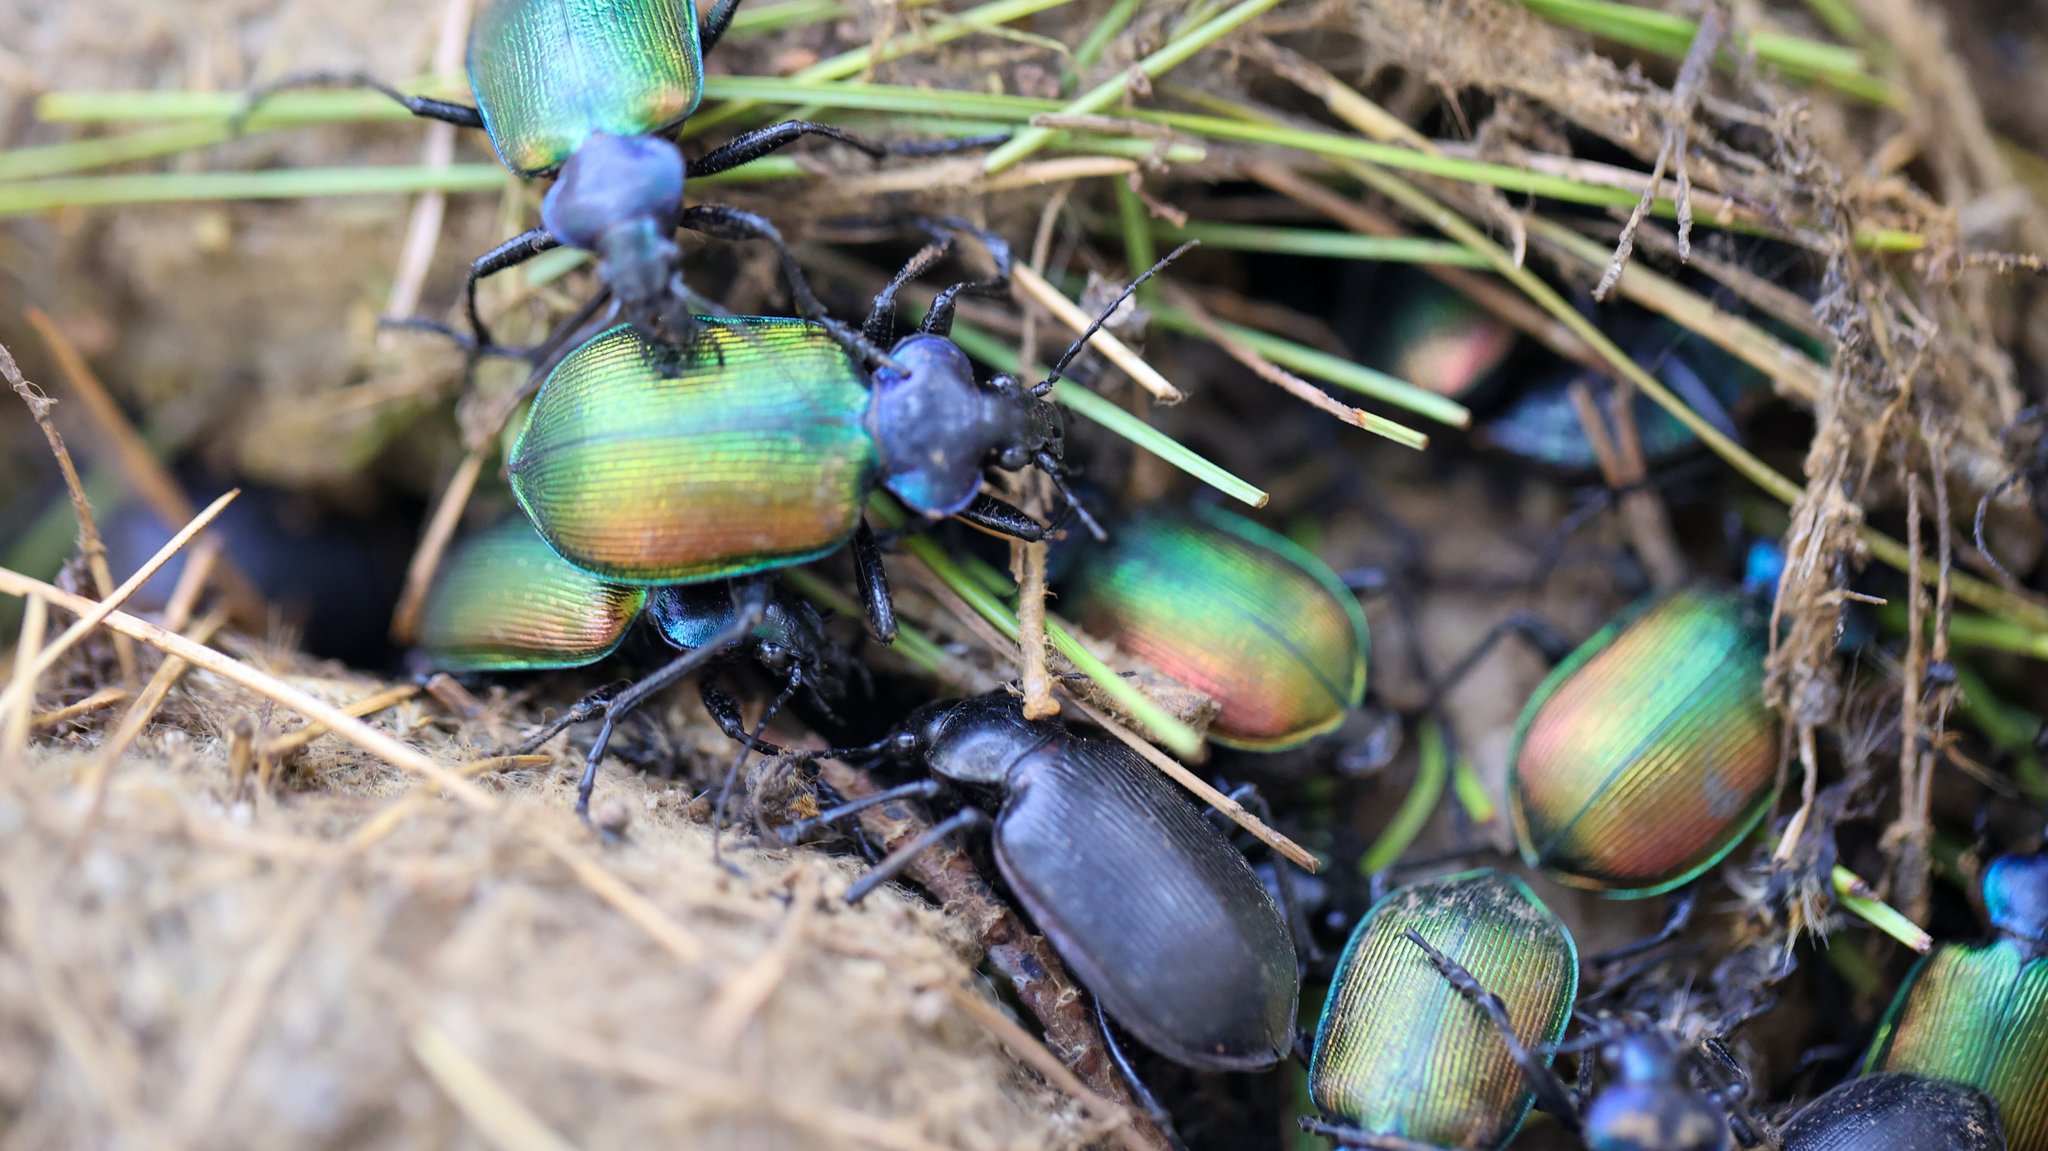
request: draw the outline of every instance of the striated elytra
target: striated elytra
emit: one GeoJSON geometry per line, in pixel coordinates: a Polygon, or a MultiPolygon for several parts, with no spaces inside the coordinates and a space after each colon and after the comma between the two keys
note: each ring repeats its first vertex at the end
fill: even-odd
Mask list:
{"type": "Polygon", "coordinates": [[[1309,1096],[1328,1122],[1349,1132],[1441,1147],[1493,1151],[1505,1145],[1521,1125],[1535,1099],[1534,1091],[1489,1016],[1443,977],[1406,933],[1415,931],[1501,999],[1519,1040],[1544,1057],[1563,1036],[1577,990],[1578,950],[1566,927],[1516,878],[1485,868],[1402,887],[1378,902],[1354,931],[1336,970],[1317,1031],[1309,1069],[1309,1096]]]}
{"type": "Polygon", "coordinates": [[[2005,1151],[2008,1145],[1990,1100],[1981,1092],[1968,1086],[1901,1074],[1880,1074],[1853,1079],[1820,1096],[1799,1111],[1780,1133],[1783,1151],[2005,1151]]]}
{"type": "Polygon", "coordinates": [[[647,604],[648,589],[606,581],[564,561],[549,548],[522,517],[513,516],[461,542],[448,554],[438,571],[421,616],[419,646],[432,668],[454,672],[493,672],[572,668],[597,662],[614,652],[647,604]]]}
{"type": "Polygon", "coordinates": [[[654,134],[678,125],[695,112],[702,95],[703,63],[696,8],[687,0],[489,0],[475,16],[468,47],[467,72],[479,114],[502,163],[524,177],[545,174],[563,166],[594,133],[625,137],[654,134]]]}
{"type": "Polygon", "coordinates": [[[1647,897],[1680,887],[1723,858],[1766,813],[1775,795],[1779,738],[1776,717],[1763,700],[1762,681],[1766,644],[1762,612],[1734,593],[1694,585],[1640,602],[1577,649],[1545,679],[1523,712],[1510,755],[1510,810],[1522,856],[1560,881],[1621,898],[1647,897]]]}
{"type": "Polygon", "coordinates": [[[1366,621],[1356,599],[1329,567],[1301,546],[1244,518],[1210,507],[1183,514],[1156,512],[1137,517],[1115,532],[1108,547],[1095,550],[1063,588],[1063,597],[1085,629],[1215,700],[1220,710],[1209,737],[1223,746],[1266,751],[1291,749],[1337,727],[1365,696],[1369,642],[1366,621]]]}
{"type": "MultiPolygon", "coordinates": [[[[846,660],[807,601],[774,593],[762,580],[648,588],[603,580],[565,561],[546,544],[523,517],[515,516],[461,542],[443,561],[425,603],[420,626],[419,657],[428,669],[450,672],[504,672],[583,667],[611,655],[643,613],[678,656],[619,693],[601,692],[578,703],[520,746],[529,751],[569,724],[602,718],[605,724],[589,749],[576,810],[586,812],[597,769],[617,720],[668,685],[738,647],[792,691],[803,687],[821,701],[840,694],[846,660]]],[[[748,738],[732,716],[714,708],[713,715],[734,738],[748,738]]]]}
{"type": "MultiPolygon", "coordinates": [[[[1277,904],[1243,856],[1185,795],[1119,741],[1078,736],[1057,722],[1026,720],[1016,699],[999,693],[930,705],[909,719],[890,746],[946,782],[1000,794],[992,828],[993,856],[1008,887],[1080,981],[1114,1020],[1152,1050],[1183,1065],[1204,1070],[1256,1070],[1272,1066],[1292,1051],[1300,980],[1292,936],[1277,904]]],[[[857,898],[926,844],[914,844],[878,867],[849,897],[857,898]]],[[[807,822],[835,823],[856,804],[807,822]]],[[[967,825],[957,814],[948,825],[967,825]]]]}
{"type": "Polygon", "coordinates": [[[567,356],[548,376],[508,463],[514,493],[548,543],[570,562],[611,580],[648,584],[695,582],[784,567],[834,552],[854,537],[867,495],[881,486],[930,518],[959,513],[975,502],[986,466],[1015,469],[1059,451],[1059,413],[1008,376],[978,384],[964,352],[939,334],[917,333],[898,341],[891,354],[904,371],[882,368],[867,376],[823,328],[808,321],[760,317],[701,317],[695,337],[680,348],[650,342],[624,324],[596,335],[567,356]]]}
{"type": "Polygon", "coordinates": [[[2008,1145],[2016,1151],[2048,1150],[2048,854],[2000,857],[1987,868],[1983,880],[1986,907],[1997,936],[1984,944],[1946,943],[1918,961],[1880,1025],[1863,1066],[1867,1072],[1902,1072],[1969,1085],[1985,1092],[1995,1103],[2008,1145]]]}

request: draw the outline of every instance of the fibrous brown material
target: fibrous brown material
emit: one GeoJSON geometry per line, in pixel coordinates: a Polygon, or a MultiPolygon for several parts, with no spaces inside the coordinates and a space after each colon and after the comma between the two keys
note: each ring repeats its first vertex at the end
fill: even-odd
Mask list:
{"type": "MultiPolygon", "coordinates": [[[[536,825],[576,838],[564,776],[518,772],[479,780],[508,802],[491,816],[442,801],[328,736],[298,754],[275,793],[230,781],[230,742],[199,734],[249,712],[242,693],[193,673],[139,747],[114,768],[103,805],[88,826],[79,781],[97,757],[70,739],[0,767],[0,1106],[12,1147],[387,1147],[1026,1148],[1079,1146],[1102,1129],[1016,1064],[955,997],[990,995],[974,974],[975,948],[937,912],[892,888],[851,909],[838,897],[857,868],[819,856],[727,847],[736,875],[713,864],[708,834],[675,791],[607,773],[601,795],[633,813],[625,840],[601,850],[601,863],[681,929],[665,944],[606,904],[529,834],[536,825]]],[[[381,721],[448,760],[473,758],[460,740],[437,732],[432,702],[406,702],[381,721]]],[[[289,666],[285,678],[335,701],[366,697],[381,684],[289,666]]]]}

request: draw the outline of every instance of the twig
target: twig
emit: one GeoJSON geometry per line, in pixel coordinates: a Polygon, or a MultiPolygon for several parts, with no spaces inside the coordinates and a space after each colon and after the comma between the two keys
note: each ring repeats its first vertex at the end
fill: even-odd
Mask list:
{"type": "Polygon", "coordinates": [[[725,986],[718,1001],[709,1007],[697,1032],[702,1049],[711,1052],[728,1052],[738,1041],[750,1018],[761,1010],[775,990],[786,978],[805,938],[819,900],[815,871],[806,870],[797,878],[792,891],[793,898],[781,928],[768,950],[725,986]]]}
{"type": "MultiPolygon", "coordinates": [[[[48,315],[30,306],[25,314],[49,349],[67,383],[113,451],[115,465],[143,501],[165,525],[189,522],[198,514],[191,501],[123,413],[78,349],[48,315]]],[[[267,614],[262,595],[230,559],[222,575],[223,592],[229,597],[234,619],[245,627],[261,627],[267,614]]]]}
{"type": "Polygon", "coordinates": [[[81,612],[78,620],[38,655],[26,678],[19,679],[0,694],[0,714],[5,714],[17,691],[26,691],[28,685],[44,673],[67,651],[107,619],[166,563],[175,556],[239,494],[237,489],[224,494],[183,528],[148,561],[108,596],[98,601],[79,601],[91,604],[90,608],[81,612]]]}
{"type": "MultiPolygon", "coordinates": [[[[44,435],[57,463],[77,520],[79,546],[100,598],[104,599],[113,592],[114,584],[103,541],[97,528],[94,516],[73,460],[51,417],[52,401],[25,378],[9,350],[0,344],[0,378],[4,378],[28,408],[32,418],[44,435]]],[[[138,673],[134,649],[128,641],[120,639],[115,644],[124,682],[132,684],[138,673]]]]}
{"type": "Polygon", "coordinates": [[[409,646],[417,637],[421,613],[437,572],[474,490],[490,447],[488,441],[467,451],[449,482],[409,563],[402,593],[393,615],[390,633],[393,641],[409,646]]]}
{"type": "Polygon", "coordinates": [[[1640,199],[1627,218],[1611,258],[1592,294],[1595,300],[1604,302],[1626,267],[1633,249],[1637,231],[1653,205],[1668,162],[1675,170],[1678,250],[1681,261],[1689,256],[1692,220],[1691,185],[1687,169],[1689,127],[1702,85],[1722,40],[1724,15],[1718,3],[1708,3],[1672,88],[1671,107],[1666,116],[1665,132],[1640,199]]]}
{"type": "MultiPolygon", "coordinates": [[[[116,730],[106,741],[80,785],[87,798],[84,812],[71,841],[70,852],[74,857],[97,825],[114,769],[156,714],[168,694],[189,668],[188,661],[173,656],[164,660],[140,693],[116,730]]],[[[226,621],[226,609],[221,607],[193,628],[186,640],[203,646],[226,621]]]]}
{"type": "Polygon", "coordinates": [[[1125,1129],[1127,1145],[1138,1145],[1129,1130],[1131,1112],[1093,1092],[1043,1044],[1008,1016],[971,990],[956,984],[946,984],[946,990],[959,1008],[973,1017],[992,1033],[1016,1056],[1031,1066],[1053,1084],[1106,1124],[1125,1129]]]}
{"type": "MultiPolygon", "coordinates": [[[[1168,381],[1119,338],[1106,330],[1098,330],[1093,338],[1094,347],[1158,400],[1165,403],[1180,403],[1186,395],[1168,381]]],[[[1077,336],[1088,329],[1093,319],[1036,272],[1027,266],[1019,265],[1013,269],[1013,282],[1021,292],[1071,329],[1077,336]]]]}
{"type": "MultiPolygon", "coordinates": [[[[1031,720],[1055,717],[1061,709],[1052,694],[1045,623],[1047,589],[1046,570],[1047,544],[1043,541],[1010,541],[1010,567],[1018,589],[1018,644],[1021,662],[1022,713],[1031,720]]],[[[1071,192],[1071,185],[1065,185],[1044,204],[1034,236],[1029,265],[1034,272],[1042,274],[1049,261],[1055,226],[1071,192]]],[[[1044,519],[1047,501],[1040,497],[1050,481],[1034,471],[1009,480],[1013,492],[1026,498],[1027,509],[1044,519]]],[[[1025,309],[1019,349],[1019,362],[1030,363],[1037,361],[1037,309],[1025,309]]]]}
{"type": "Polygon", "coordinates": [[[415,1055],[430,1079],[449,1097],[484,1141],[500,1151],[574,1151],[573,1145],[549,1128],[520,1098],[454,1042],[446,1032],[430,1023],[416,1023],[409,1031],[409,1041],[415,1055]]]}
{"type": "MultiPolygon", "coordinates": [[[[0,566],[0,594],[42,596],[56,606],[82,616],[97,615],[106,626],[238,684],[329,727],[337,735],[384,762],[432,782],[472,810],[486,814],[503,811],[503,803],[463,777],[381,731],[260,670],[134,616],[118,611],[103,611],[104,606],[0,566]]],[[[611,872],[549,828],[529,823],[524,830],[535,842],[570,869],[575,878],[685,964],[699,960],[702,947],[679,923],[611,872]]]]}
{"type": "Polygon", "coordinates": [[[1415,450],[1426,450],[1428,436],[1395,422],[1341,402],[1302,378],[1280,367],[1223,329],[1191,294],[1174,285],[1163,285],[1164,290],[1178,308],[1187,314],[1207,338],[1256,375],[1297,399],[1348,424],[1383,436],[1415,450]]]}
{"type": "MultiPolygon", "coordinates": [[[[342,709],[344,714],[358,718],[364,718],[418,695],[421,689],[417,685],[406,683],[389,687],[348,705],[342,709]]],[[[328,732],[326,726],[314,720],[294,731],[278,737],[262,747],[258,753],[262,757],[280,762],[328,732]]]]}
{"type": "Polygon", "coordinates": [[[195,1046],[199,1056],[187,1073],[171,1114],[172,1125],[187,1146],[202,1146],[214,1117],[235,1080],[250,1043],[265,1018],[265,1010],[290,963],[314,925],[330,908],[331,894],[341,871],[332,865],[313,872],[299,883],[253,953],[246,959],[211,1016],[213,1021],[203,1042],[195,1046]]]}
{"type": "MultiPolygon", "coordinates": [[[[412,207],[387,303],[387,315],[410,316],[418,312],[421,290],[441,236],[447,204],[447,193],[434,189],[421,194],[412,207]]],[[[445,0],[432,64],[436,74],[456,73],[462,69],[471,9],[471,0],[445,0]]],[[[427,129],[420,164],[427,169],[445,169],[453,162],[457,131],[454,124],[432,123],[427,129]]]]}
{"type": "Polygon", "coordinates": [[[1311,873],[1319,870],[1320,862],[1313,854],[1269,826],[1241,805],[1198,777],[1105,712],[1078,698],[1074,704],[1094,722],[1203,801],[1216,809],[1284,858],[1311,873]]]}
{"type": "MultiPolygon", "coordinates": [[[[1603,364],[1596,353],[1565,326],[1553,320],[1523,296],[1484,275],[1469,270],[1422,264],[1420,269],[1459,292],[1506,323],[1527,334],[1566,359],[1597,368],[1603,364]]],[[[1396,237],[1410,234],[1388,218],[1278,164],[1259,162],[1245,166],[1245,175],[1279,193],[1317,210],[1350,230],[1365,235],[1396,237]]]]}
{"type": "MultiPolygon", "coordinates": [[[[31,730],[41,730],[53,727],[125,701],[131,694],[127,689],[118,687],[107,687],[75,703],[35,715],[30,722],[31,730]]],[[[40,597],[29,597],[33,601],[40,597]]]]}
{"type": "Polygon", "coordinates": [[[0,715],[0,767],[24,764],[28,738],[35,725],[31,717],[34,688],[33,663],[43,644],[47,620],[47,604],[41,597],[32,595],[26,599],[15,655],[14,681],[22,686],[15,698],[13,707],[0,715]]]}

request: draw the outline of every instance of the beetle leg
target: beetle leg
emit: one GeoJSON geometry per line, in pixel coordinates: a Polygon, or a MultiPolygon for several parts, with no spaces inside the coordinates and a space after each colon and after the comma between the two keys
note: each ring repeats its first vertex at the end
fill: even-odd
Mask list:
{"type": "Polygon", "coordinates": [[[1697,904],[1700,886],[1695,882],[1675,893],[1670,902],[1664,923],[1656,933],[1643,939],[1594,955],[1587,960],[1588,965],[1597,967],[1642,954],[1658,947],[1679,935],[1690,922],[1697,904]]]}
{"type": "Polygon", "coordinates": [[[1013,263],[1012,253],[1008,242],[991,232],[974,226],[959,217],[943,216],[931,221],[939,227],[962,234],[973,236],[988,252],[996,268],[996,275],[990,280],[964,282],[949,286],[936,295],[919,330],[944,337],[950,334],[958,297],[963,294],[1000,297],[1009,295],[1013,263]]]}
{"type": "Polygon", "coordinates": [[[882,644],[892,644],[898,631],[880,545],[875,535],[863,516],[853,535],[852,548],[857,580],[861,589],[870,632],[882,644]]]}
{"type": "Polygon", "coordinates": [[[816,815],[785,826],[777,833],[784,843],[793,845],[815,831],[843,821],[877,806],[903,799],[931,799],[940,793],[943,787],[935,780],[927,778],[887,788],[857,799],[843,802],[816,815]]]}
{"type": "Polygon", "coordinates": [[[930,827],[897,849],[847,890],[844,900],[849,904],[857,904],[876,888],[894,878],[917,856],[935,846],[955,832],[983,826],[989,822],[988,816],[978,809],[967,806],[943,821],[930,827]]]}
{"type": "Polygon", "coordinates": [[[648,698],[693,672],[743,639],[758,625],[766,607],[765,595],[758,594],[741,604],[735,617],[705,644],[682,654],[609,701],[604,709],[603,723],[586,759],[585,770],[579,782],[576,812],[585,822],[589,822],[588,807],[598,768],[618,720],[642,704],[648,698]]]}
{"type": "Polygon", "coordinates": [[[1433,687],[1429,696],[1420,710],[1426,713],[1433,711],[1446,695],[1483,660],[1493,647],[1509,636],[1518,636],[1535,648],[1548,664],[1557,664],[1570,654],[1575,646],[1546,621],[1531,612],[1517,611],[1498,623],[1456,662],[1443,679],[1433,687]]]}
{"type": "Polygon", "coordinates": [[[1175,1130],[1170,1113],[1159,1101],[1132,1065],[1117,1039],[1099,998],[1094,998],[1093,1004],[1096,1023],[1103,1040],[1105,1050],[1132,1097],[1162,1134],[1173,1151],[1187,1151],[1187,1146],[1175,1130]]]}
{"type": "Polygon", "coordinates": [[[1028,514],[1003,500],[982,493],[976,495],[973,502],[956,514],[961,520],[1003,536],[1035,543],[1044,538],[1045,528],[1028,514]]]}
{"type": "Polygon", "coordinates": [[[700,57],[709,55],[728,30],[741,0],[717,0],[700,25],[699,38],[700,57]]]}
{"type": "Polygon", "coordinates": [[[734,866],[726,864],[722,855],[722,834],[725,814],[730,794],[749,753],[760,748],[760,733],[793,693],[799,681],[795,677],[770,703],[753,729],[746,733],[739,750],[725,772],[713,810],[711,825],[713,862],[738,876],[744,877],[744,872],[734,866]]]}
{"type": "Polygon", "coordinates": [[[1579,1126],[1579,1114],[1570,1092],[1551,1067],[1527,1047],[1516,1034],[1506,1008],[1498,996],[1487,989],[1461,964],[1436,948],[1415,929],[1411,928],[1405,932],[1407,938],[1424,952],[1429,960],[1451,985],[1488,1016],[1496,1026],[1511,1055],[1543,1107],[1576,1131],[1579,1126]]]}
{"type": "Polygon", "coordinates": [[[865,365],[894,365],[886,353],[849,326],[831,316],[810,286],[801,266],[776,227],[758,214],[723,205],[702,204],[684,208],[679,220],[680,226],[703,234],[725,239],[757,239],[769,243],[776,251],[798,313],[806,319],[818,324],[858,363],[865,365]]]}
{"type": "Polygon", "coordinates": [[[598,689],[585,696],[513,748],[508,754],[517,755],[531,754],[553,737],[569,727],[592,720],[601,715],[611,699],[630,687],[630,681],[618,681],[598,689]]]}
{"type": "Polygon", "coordinates": [[[523,263],[544,252],[560,247],[561,243],[544,228],[535,228],[505,241],[476,259],[470,267],[465,284],[465,297],[467,314],[477,345],[482,346],[492,344],[492,338],[480,315],[477,302],[477,284],[480,279],[523,263]]]}
{"type": "Polygon", "coordinates": [[[690,173],[697,176],[713,175],[746,164],[778,150],[806,136],[820,136],[852,147],[877,160],[889,154],[889,147],[866,137],[833,126],[810,121],[790,120],[745,133],[709,152],[689,165],[690,173]]]}
{"type": "Polygon", "coordinates": [[[939,231],[932,240],[912,256],[873,299],[868,317],[862,329],[864,337],[879,347],[893,340],[896,296],[903,285],[931,268],[950,251],[953,241],[950,235],[939,231]]]}
{"type": "MultiPolygon", "coordinates": [[[[1301,906],[1291,869],[1293,865],[1276,853],[1271,853],[1275,888],[1278,896],[1279,909],[1296,946],[1300,964],[1304,966],[1321,962],[1324,956],[1313,940],[1313,934],[1301,906]]],[[[1225,792],[1227,798],[1250,810],[1269,826],[1274,823],[1272,807],[1254,783],[1246,782],[1225,792]]],[[[1213,825],[1224,819],[1223,813],[1211,805],[1204,813],[1204,817],[1213,825]]],[[[1230,830],[1227,822],[1217,828],[1220,834],[1230,830]]]]}
{"type": "Polygon", "coordinates": [[[241,136],[247,122],[270,97],[284,91],[307,88],[368,88],[379,92],[403,106],[414,115],[463,127],[481,129],[485,126],[477,107],[405,94],[367,73],[352,71],[309,71],[289,74],[250,90],[245,96],[244,106],[230,121],[230,135],[241,136]]]}

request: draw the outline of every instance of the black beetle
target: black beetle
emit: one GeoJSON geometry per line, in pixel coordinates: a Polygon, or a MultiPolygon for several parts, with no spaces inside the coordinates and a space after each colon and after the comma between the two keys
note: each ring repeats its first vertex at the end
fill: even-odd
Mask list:
{"type": "Polygon", "coordinates": [[[1795,1115],[1783,1130],[1783,1151],[2005,1151],[2007,1145],[1995,1108],[1985,1093],[1965,1085],[1895,1072],[1852,1078],[1809,1103],[1795,1115]]]}
{"type": "MultiPolygon", "coordinates": [[[[879,803],[952,791],[993,799],[993,857],[1010,890],[1106,1012],[1147,1046],[1178,1063],[1201,1070],[1256,1070],[1272,1066],[1292,1050],[1300,979],[1289,924],[1247,861],[1181,792],[1119,741],[1077,736],[1058,722],[1026,720],[1016,699],[1000,693],[925,706],[872,751],[877,758],[920,763],[938,778],[892,788],[783,829],[785,841],[879,803]]],[[[898,872],[910,858],[955,830],[990,822],[981,808],[967,805],[895,853],[847,892],[854,902],[898,872]]]]}

